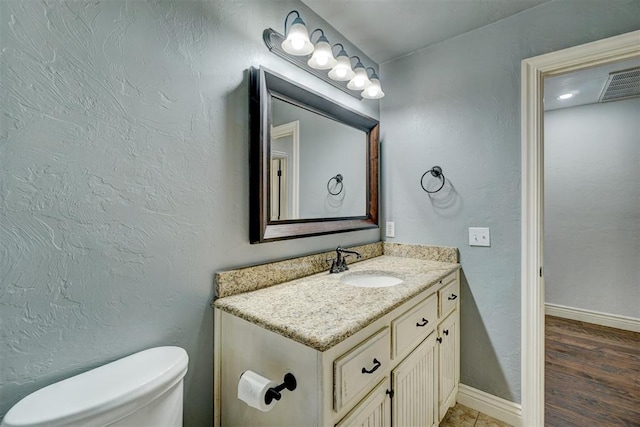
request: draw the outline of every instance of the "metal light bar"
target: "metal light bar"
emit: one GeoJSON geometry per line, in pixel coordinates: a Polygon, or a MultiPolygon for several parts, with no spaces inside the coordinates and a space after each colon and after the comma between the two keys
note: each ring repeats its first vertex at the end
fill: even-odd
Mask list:
{"type": "Polygon", "coordinates": [[[360,91],[353,91],[347,88],[347,82],[335,81],[328,77],[326,70],[318,70],[311,67],[307,64],[308,56],[294,56],[289,54],[282,49],[281,45],[284,40],[284,37],[273,29],[269,28],[264,30],[263,34],[263,38],[266,45],[271,52],[304,70],[355,98],[359,100],[363,99],[360,91]]]}

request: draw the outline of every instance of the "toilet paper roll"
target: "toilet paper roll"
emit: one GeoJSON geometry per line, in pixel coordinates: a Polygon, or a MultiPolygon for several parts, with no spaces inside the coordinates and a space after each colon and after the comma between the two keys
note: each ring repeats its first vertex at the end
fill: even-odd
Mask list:
{"type": "Polygon", "coordinates": [[[265,396],[269,388],[276,387],[278,383],[262,376],[254,371],[248,370],[241,375],[238,385],[238,398],[246,403],[250,406],[264,412],[270,411],[275,406],[276,400],[272,401],[268,406],[265,402],[265,396]]]}

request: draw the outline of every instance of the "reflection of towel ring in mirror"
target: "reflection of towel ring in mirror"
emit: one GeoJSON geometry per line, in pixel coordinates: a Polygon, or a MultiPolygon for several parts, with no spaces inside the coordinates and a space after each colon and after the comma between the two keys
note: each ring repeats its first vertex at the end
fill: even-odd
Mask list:
{"type": "Polygon", "coordinates": [[[428,193],[435,193],[441,190],[444,186],[445,182],[445,178],[441,167],[437,166],[435,166],[431,168],[431,169],[427,171],[422,175],[420,183],[423,190],[428,193]],[[425,176],[430,173],[433,177],[437,178],[441,178],[442,183],[439,188],[435,189],[437,190],[430,191],[425,188],[423,181],[425,176]]]}
{"type": "Polygon", "coordinates": [[[336,196],[334,195],[339,195],[343,190],[344,185],[343,181],[343,177],[341,174],[337,174],[337,175],[331,178],[330,179],[327,184],[327,189],[329,193],[330,194],[336,196]],[[333,180],[337,181],[336,182],[334,189],[340,185],[339,190],[336,192],[331,191],[331,189],[330,185],[333,180]]]}

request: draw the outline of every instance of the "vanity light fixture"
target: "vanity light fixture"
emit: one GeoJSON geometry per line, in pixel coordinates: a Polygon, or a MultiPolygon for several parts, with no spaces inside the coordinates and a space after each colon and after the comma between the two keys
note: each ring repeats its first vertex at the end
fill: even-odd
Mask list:
{"type": "Polygon", "coordinates": [[[362,92],[362,96],[367,99],[380,99],[385,95],[381,88],[380,80],[375,71],[371,66],[366,69],[371,69],[372,71],[370,78],[371,85],[362,92]]]}
{"type": "Polygon", "coordinates": [[[574,93],[566,93],[557,97],[558,100],[566,100],[571,98],[574,97],[574,93]]]}
{"type": "Polygon", "coordinates": [[[312,32],[310,38],[313,39],[313,35],[317,32],[322,33],[315,44],[312,57],[308,61],[308,65],[313,68],[323,70],[332,69],[337,64],[337,60],[334,58],[332,50],[328,40],[325,35],[323,30],[318,28],[312,32]]]}
{"type": "Polygon", "coordinates": [[[315,30],[309,35],[307,28],[298,11],[293,10],[285,16],[284,24],[285,36],[270,28],[263,30],[263,40],[270,51],[275,54],[357,99],[379,99],[385,95],[381,88],[380,80],[373,68],[369,67],[372,71],[371,76],[368,75],[367,69],[358,56],[350,57],[341,42],[331,46],[323,30],[319,28],[315,30]],[[314,44],[312,40],[316,33],[320,34],[314,44]],[[334,57],[334,50],[335,46],[339,47],[338,53],[334,57]],[[351,58],[358,60],[353,68],[351,58]],[[295,17],[288,26],[291,15],[295,17]]]}
{"type": "Polygon", "coordinates": [[[337,43],[333,46],[340,46],[341,49],[338,54],[336,60],[336,65],[329,71],[328,75],[332,80],[339,81],[349,81],[353,78],[355,74],[351,66],[350,59],[342,44],[337,43]]]}
{"type": "Polygon", "coordinates": [[[310,40],[307,28],[298,11],[292,10],[286,17],[284,22],[286,39],[282,43],[282,49],[286,52],[292,55],[301,56],[307,55],[313,52],[314,47],[310,40]],[[295,13],[297,15],[287,33],[287,22],[290,16],[295,13]]]}
{"type": "Polygon", "coordinates": [[[355,74],[353,78],[348,83],[347,87],[352,90],[362,90],[366,89],[371,86],[371,82],[367,74],[366,70],[359,57],[354,56],[351,58],[357,58],[358,61],[355,66],[353,70],[355,74]]]}

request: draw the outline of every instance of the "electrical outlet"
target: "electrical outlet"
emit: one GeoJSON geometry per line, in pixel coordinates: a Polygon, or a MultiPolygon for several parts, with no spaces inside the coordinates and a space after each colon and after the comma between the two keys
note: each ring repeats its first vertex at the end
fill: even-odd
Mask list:
{"type": "Polygon", "coordinates": [[[491,246],[490,243],[490,232],[489,228],[473,227],[469,227],[469,246],[480,246],[487,247],[491,246]]]}
{"type": "Polygon", "coordinates": [[[385,229],[386,233],[386,237],[395,237],[395,224],[396,223],[388,221],[390,222],[386,222],[386,226],[385,229]]]}

